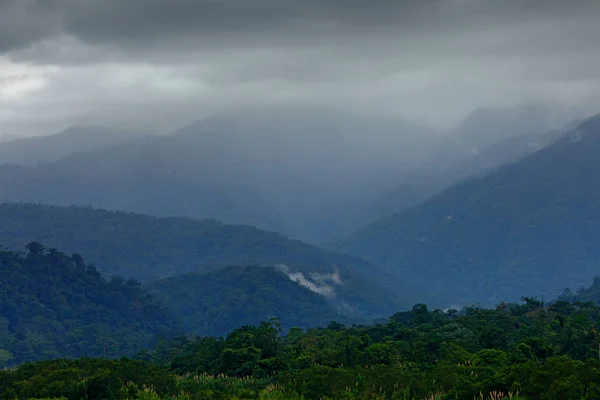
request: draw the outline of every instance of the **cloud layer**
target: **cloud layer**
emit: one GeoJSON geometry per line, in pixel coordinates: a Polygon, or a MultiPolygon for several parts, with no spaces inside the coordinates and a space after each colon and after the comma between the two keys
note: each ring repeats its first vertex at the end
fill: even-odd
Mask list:
{"type": "Polygon", "coordinates": [[[525,102],[548,101],[591,108],[600,107],[600,50],[596,44],[600,33],[600,2],[593,0],[375,0],[371,1],[341,0],[0,0],[0,133],[20,134],[46,133],[72,124],[87,123],[169,130],[211,113],[259,107],[317,107],[396,116],[447,128],[477,106],[503,106],[525,102]]]}

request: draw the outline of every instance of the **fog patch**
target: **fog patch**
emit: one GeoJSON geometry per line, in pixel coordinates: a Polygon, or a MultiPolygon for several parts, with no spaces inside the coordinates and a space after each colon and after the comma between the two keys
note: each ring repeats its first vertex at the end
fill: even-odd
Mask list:
{"type": "Polygon", "coordinates": [[[295,272],[291,270],[289,266],[281,264],[276,266],[280,271],[287,275],[289,279],[307,288],[312,291],[330,299],[335,297],[335,286],[343,285],[343,282],[340,276],[339,271],[336,267],[332,273],[324,274],[314,272],[308,273],[308,277],[302,272],[295,272]]]}

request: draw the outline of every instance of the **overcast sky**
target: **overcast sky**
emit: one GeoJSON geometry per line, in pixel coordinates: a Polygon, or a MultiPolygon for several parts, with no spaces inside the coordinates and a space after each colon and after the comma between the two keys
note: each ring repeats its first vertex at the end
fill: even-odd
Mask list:
{"type": "Polygon", "coordinates": [[[600,0],[161,0],[0,0],[0,134],[30,134],[50,133],[73,124],[96,124],[170,130],[212,113],[257,107],[326,107],[370,114],[384,114],[427,123],[442,129],[453,125],[477,106],[506,106],[521,103],[544,101],[600,109],[600,0]]]}

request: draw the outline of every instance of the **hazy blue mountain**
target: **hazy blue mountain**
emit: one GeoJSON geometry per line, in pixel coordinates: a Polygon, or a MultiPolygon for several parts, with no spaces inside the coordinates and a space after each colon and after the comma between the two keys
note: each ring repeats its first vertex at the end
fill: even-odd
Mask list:
{"type": "Polygon", "coordinates": [[[34,165],[41,162],[55,161],[69,154],[113,145],[129,141],[143,136],[141,132],[127,131],[122,131],[98,127],[75,126],[51,135],[21,138],[14,138],[10,140],[0,142],[0,164],[34,165]]]}
{"type": "Polygon", "coordinates": [[[390,217],[382,219],[348,237],[339,248],[382,265],[399,280],[413,287],[419,295],[413,301],[421,301],[438,306],[449,306],[474,302],[491,303],[501,300],[513,300],[524,293],[549,298],[557,295],[565,287],[581,287],[600,272],[600,237],[597,232],[600,221],[600,142],[600,116],[594,116],[568,132],[553,144],[516,163],[504,167],[483,178],[469,180],[443,191],[422,204],[390,217]]]}
{"type": "Polygon", "coordinates": [[[451,168],[442,175],[443,179],[449,184],[456,183],[466,178],[485,175],[504,165],[515,162],[550,145],[563,135],[573,128],[570,124],[564,128],[547,131],[531,133],[527,133],[517,136],[507,138],[494,143],[485,149],[451,168]]]}
{"type": "Polygon", "coordinates": [[[348,312],[354,310],[360,314],[381,315],[399,307],[403,296],[390,297],[377,282],[384,280],[380,269],[360,259],[334,253],[269,232],[248,226],[225,225],[213,220],[200,221],[181,218],[160,218],[143,215],[87,208],[46,206],[26,204],[1,204],[0,209],[0,244],[18,249],[33,240],[70,252],[84,254],[87,261],[95,264],[105,275],[136,279],[145,282],[191,272],[207,272],[227,266],[267,265],[280,266],[294,280],[300,279],[332,301],[348,303],[348,312]]]}
{"type": "Polygon", "coordinates": [[[543,104],[532,104],[505,108],[480,108],[474,111],[461,122],[450,134],[454,138],[458,139],[462,144],[475,153],[479,153],[493,144],[509,138],[514,138],[526,134],[532,134],[560,129],[574,120],[583,116],[582,111],[565,107],[561,105],[543,104]]]}
{"type": "MultiPolygon", "coordinates": [[[[573,121],[587,115],[585,111],[560,105],[548,104],[529,104],[503,108],[478,108],[464,118],[458,126],[445,135],[431,155],[423,160],[416,169],[421,173],[431,175],[445,174],[451,169],[466,163],[480,155],[489,157],[490,153],[484,154],[491,147],[504,142],[509,143],[513,140],[520,141],[519,137],[534,134],[556,131],[562,129],[573,121]]],[[[491,156],[497,160],[498,156],[491,156]]],[[[503,163],[510,160],[501,160],[503,163]]]]}
{"type": "Polygon", "coordinates": [[[195,123],[170,136],[145,138],[118,146],[71,155],[36,168],[22,168],[7,166],[0,168],[0,200],[38,202],[60,205],[88,205],[167,216],[187,216],[197,218],[214,218],[224,222],[253,225],[314,242],[349,230],[347,214],[392,187],[415,160],[423,157],[438,139],[431,132],[394,121],[356,118],[316,112],[300,112],[292,114],[253,114],[230,117],[214,117],[195,123]]]}
{"type": "Polygon", "coordinates": [[[402,183],[374,201],[366,203],[360,210],[360,217],[357,221],[356,229],[382,218],[396,214],[425,201],[430,197],[453,185],[465,180],[484,176],[507,164],[515,162],[548,146],[575,126],[572,122],[564,128],[540,133],[525,134],[505,139],[493,144],[480,153],[470,155],[461,162],[445,170],[434,173],[417,173],[407,174],[402,183]]]}

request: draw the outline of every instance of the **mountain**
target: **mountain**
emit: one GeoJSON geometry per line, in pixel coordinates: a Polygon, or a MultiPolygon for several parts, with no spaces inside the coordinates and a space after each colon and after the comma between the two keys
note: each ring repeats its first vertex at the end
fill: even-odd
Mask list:
{"type": "MultiPolygon", "coordinates": [[[[511,161],[489,153],[490,148],[501,143],[520,143],[522,136],[541,134],[560,130],[589,114],[583,109],[566,107],[561,105],[539,103],[500,108],[478,108],[464,118],[459,125],[443,136],[429,155],[422,159],[414,169],[421,174],[433,176],[446,174],[450,170],[477,158],[482,159],[488,156],[492,155],[492,159],[503,163],[511,161]]],[[[509,158],[515,158],[509,153],[509,158]]]]}
{"type": "Polygon", "coordinates": [[[382,218],[401,212],[424,201],[447,188],[468,179],[483,177],[497,169],[526,157],[553,143],[561,136],[578,125],[572,121],[566,128],[539,133],[531,133],[508,138],[493,144],[480,153],[469,155],[452,167],[448,167],[443,171],[428,174],[420,172],[409,173],[402,179],[402,183],[377,199],[362,206],[357,221],[356,229],[382,218]]]}
{"type": "Polygon", "coordinates": [[[17,139],[21,138],[20,137],[20,136],[13,134],[0,134],[0,143],[1,143],[17,139]]]}
{"type": "Polygon", "coordinates": [[[19,248],[33,240],[71,252],[85,254],[87,260],[94,263],[105,275],[136,279],[145,282],[191,272],[206,272],[228,266],[267,265],[286,265],[290,275],[302,273],[305,278],[314,284],[327,286],[332,292],[330,297],[332,301],[345,302],[359,314],[378,315],[399,308],[398,299],[388,296],[376,282],[383,279],[379,268],[359,259],[334,253],[270,232],[247,226],[225,225],[213,220],[200,221],[182,218],[160,218],[144,215],[87,208],[50,206],[27,204],[0,204],[0,244],[19,248]]]}
{"type": "Polygon", "coordinates": [[[450,134],[467,148],[475,153],[480,152],[497,142],[527,134],[550,131],[560,129],[572,121],[582,116],[583,111],[553,104],[530,104],[505,108],[479,108],[466,117],[450,134]]]}
{"type": "Polygon", "coordinates": [[[349,218],[354,218],[354,231],[376,220],[394,214],[425,201],[430,197],[453,185],[470,178],[481,177],[508,163],[515,162],[551,144],[561,136],[581,123],[583,119],[576,119],[583,111],[550,105],[536,104],[509,108],[489,108],[476,110],[465,118],[458,127],[442,138],[429,156],[400,176],[399,180],[393,188],[386,191],[376,199],[361,204],[356,213],[348,213],[349,218]]]}
{"type": "Polygon", "coordinates": [[[395,120],[368,119],[309,111],[292,113],[255,113],[207,118],[184,128],[172,135],[140,139],[117,146],[75,154],[37,167],[19,167],[12,165],[0,167],[0,201],[22,201],[61,205],[91,205],[108,209],[132,211],[164,216],[183,216],[195,218],[212,218],[228,223],[253,225],[314,243],[348,231],[348,213],[392,187],[411,163],[427,154],[437,140],[437,136],[425,129],[411,126],[395,120]]]}
{"type": "Polygon", "coordinates": [[[24,362],[58,357],[107,356],[113,357],[132,353],[150,344],[156,334],[167,333],[176,327],[174,321],[151,295],[136,282],[119,279],[106,280],[98,272],[94,266],[85,264],[81,256],[77,255],[70,256],[55,249],[46,249],[38,243],[32,242],[27,246],[28,253],[0,250],[0,352],[3,356],[0,360],[0,367],[24,362]]]}
{"type": "Polygon", "coordinates": [[[335,310],[325,297],[290,279],[284,272],[271,267],[248,266],[246,267],[229,267],[202,274],[187,274],[165,279],[151,284],[151,289],[156,292],[173,314],[181,317],[183,329],[189,334],[223,336],[241,325],[257,325],[272,318],[279,318],[283,328],[299,327],[304,328],[324,326],[330,322],[344,317],[335,310]]]}
{"type": "Polygon", "coordinates": [[[581,287],[599,272],[600,240],[596,227],[600,225],[600,160],[600,115],[586,120],[551,145],[513,164],[504,167],[483,178],[475,178],[452,187],[432,197],[427,201],[396,215],[379,220],[346,238],[338,248],[382,265],[400,281],[413,288],[420,296],[412,299],[440,307],[481,302],[487,304],[503,300],[513,300],[524,293],[545,298],[555,297],[564,287],[581,287]]]}
{"type": "Polygon", "coordinates": [[[576,126],[572,122],[565,127],[548,131],[529,133],[507,138],[494,143],[480,152],[465,160],[451,168],[442,175],[448,186],[452,184],[468,178],[479,176],[483,176],[507,164],[513,163],[550,145],[576,126]]]}
{"type": "Polygon", "coordinates": [[[21,138],[14,138],[10,140],[0,142],[0,164],[36,165],[41,162],[55,161],[69,154],[123,143],[143,136],[140,132],[122,131],[98,127],[75,126],[51,135],[21,138]]]}

